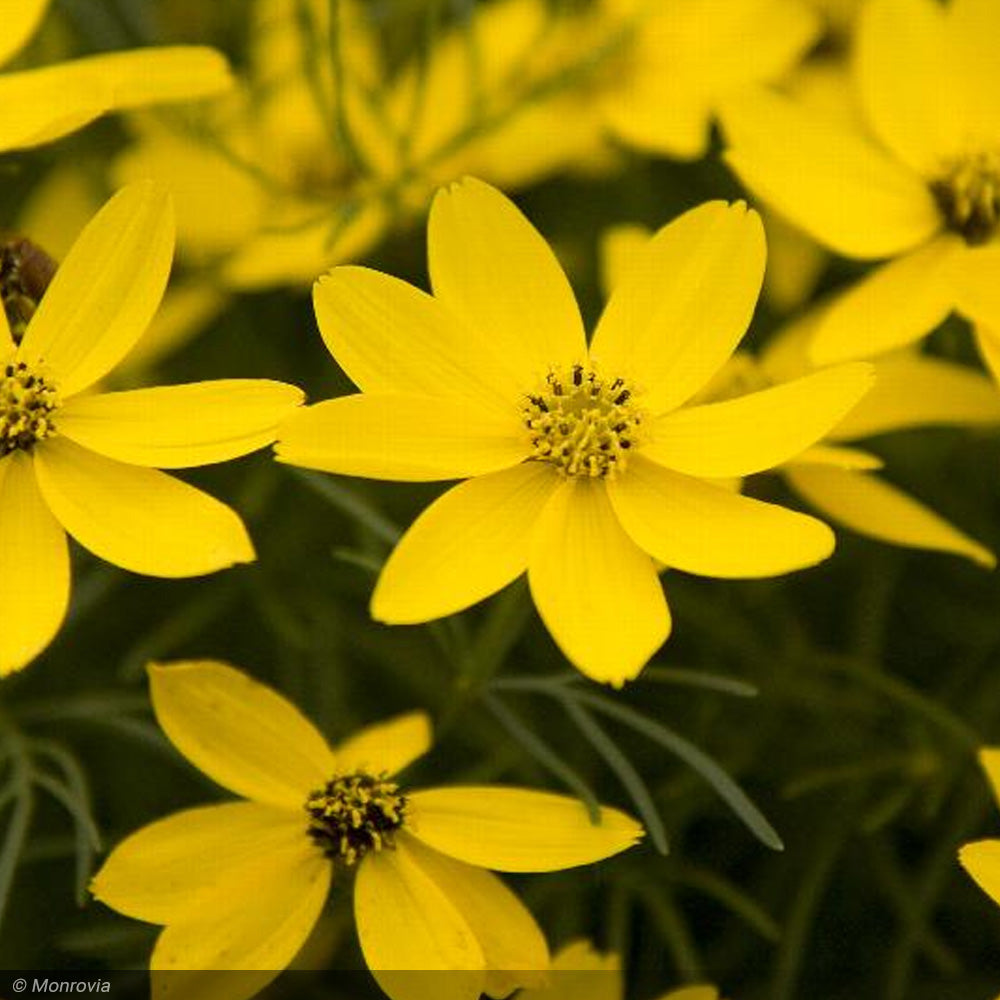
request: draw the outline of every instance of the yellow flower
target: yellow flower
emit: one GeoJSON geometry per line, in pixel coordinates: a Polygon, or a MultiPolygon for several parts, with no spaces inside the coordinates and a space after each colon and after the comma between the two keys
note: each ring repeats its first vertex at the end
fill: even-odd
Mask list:
{"type": "MultiPolygon", "coordinates": [[[[4,309],[0,310],[0,601],[4,622],[0,634],[0,675],[25,665],[50,642],[65,615],[71,586],[66,531],[97,556],[133,572],[166,577],[195,576],[254,559],[253,547],[238,516],[223,503],[157,470],[204,465],[243,455],[271,442],[277,423],[302,400],[297,388],[265,380],[230,380],[102,394],[87,393],[137,342],[155,313],[168,278],[173,250],[173,214],[167,195],[149,183],[121,190],[88,224],[44,291],[21,337],[11,332],[4,309]]],[[[5,274],[3,292],[23,298],[16,270],[5,274]]]]}
{"type": "Polygon", "coordinates": [[[1000,34],[1000,6],[991,0],[870,0],[859,16],[853,81],[862,112],[852,120],[824,116],[789,99],[759,90],[728,101],[722,116],[729,147],[726,158],[747,187],[785,217],[835,252],[861,259],[892,258],[846,292],[830,309],[817,330],[811,353],[817,364],[871,355],[918,340],[955,309],[975,324],[988,362],[997,352],[993,330],[1000,330],[1000,242],[1000,69],[994,41],[1000,34]]]}
{"type": "MultiPolygon", "coordinates": [[[[107,112],[200,98],[224,92],[232,83],[225,57],[211,49],[199,47],[159,47],[91,56],[43,68],[0,73],[0,152],[33,146],[54,140],[79,128],[107,112]]],[[[3,5],[4,25],[0,45],[0,66],[8,62],[20,52],[35,32],[51,0],[19,0],[3,5]]]]}
{"type": "Polygon", "coordinates": [[[504,195],[479,181],[469,179],[437,194],[429,220],[429,255],[433,297],[376,270],[336,267],[314,289],[317,317],[326,345],[362,393],[320,403],[289,419],[279,433],[278,459],[288,463],[352,475],[420,482],[475,477],[445,494],[422,514],[388,559],[372,598],[373,617],[392,624],[422,622],[460,611],[501,589],[525,571],[541,617],[566,656],[590,677],[618,685],[635,676],[669,634],[670,619],[654,561],[700,575],[726,577],[765,577],[816,563],[832,552],[832,532],[813,518],[733,494],[700,478],[740,475],[774,466],[818,439],[850,409],[869,385],[869,367],[861,364],[811,375],[793,384],[715,406],[682,409],[683,405],[726,361],[748,325],[761,284],[765,253],[760,219],[742,204],[707,203],[657,233],[611,299],[589,347],[572,290],[549,246],[504,195]]]}
{"type": "Polygon", "coordinates": [[[370,727],[332,748],[305,717],[279,695],[231,667],[210,661],[150,667],[153,706],[161,726],[175,746],[214,781],[249,800],[191,809],[145,827],[119,844],[91,884],[95,896],[126,915],[165,926],[150,957],[153,971],[190,970],[163,977],[161,996],[189,997],[200,981],[196,971],[245,970],[260,974],[214,978],[211,1000],[235,1000],[252,995],[291,962],[318,919],[333,878],[354,878],[354,915],[365,960],[384,990],[397,999],[474,1000],[484,991],[497,998],[538,979],[550,963],[545,940],[529,912],[490,870],[541,873],[590,863],[623,851],[642,837],[642,827],[621,812],[602,808],[599,824],[592,824],[582,804],[567,797],[513,788],[468,786],[413,791],[397,782],[394,776],[429,749],[431,729],[423,713],[410,713],[370,727]],[[439,977],[415,976],[411,970],[443,973],[439,977]]]}
{"type": "MultiPolygon", "coordinates": [[[[967,367],[900,350],[875,361],[876,380],[872,389],[822,440],[776,468],[790,487],[825,517],[862,534],[892,544],[950,552],[967,557],[990,569],[997,563],[993,553],[910,496],[873,474],[882,464],[878,457],[853,445],[854,441],[883,433],[933,425],[1000,426],[1000,396],[989,379],[967,367]]],[[[698,396],[700,402],[716,401],[798,379],[810,370],[807,348],[823,310],[819,308],[774,334],[757,357],[740,350],[698,396]]],[[[611,290],[649,240],[649,231],[637,226],[623,226],[607,231],[600,247],[604,290],[611,290]]]]}

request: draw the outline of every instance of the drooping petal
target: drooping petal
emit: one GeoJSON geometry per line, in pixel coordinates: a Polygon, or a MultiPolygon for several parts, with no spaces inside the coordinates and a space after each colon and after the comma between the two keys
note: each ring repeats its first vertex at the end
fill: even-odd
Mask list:
{"type": "Polygon", "coordinates": [[[818,444],[805,450],[787,462],[784,466],[801,465],[831,465],[842,469],[865,470],[878,470],[884,466],[883,459],[865,450],[835,445],[818,444]]]}
{"type": "Polygon", "coordinates": [[[255,559],[253,547],[240,518],[231,508],[205,493],[162,472],[117,462],[80,447],[65,438],[55,437],[36,450],[36,468],[42,494],[57,519],[78,542],[99,557],[132,572],[161,577],[185,577],[202,575],[255,559]]]}
{"type": "Polygon", "coordinates": [[[1000,748],[994,747],[982,747],[978,755],[980,764],[989,783],[994,798],[1000,803],[1000,748]]]}
{"type": "Polygon", "coordinates": [[[144,181],[120,190],[85,227],[57,272],[28,327],[18,355],[30,365],[43,364],[53,370],[60,391],[64,398],[90,386],[109,371],[122,359],[146,329],[161,300],[169,274],[174,246],[173,212],[166,191],[144,181]]]}
{"type": "Polygon", "coordinates": [[[232,85],[232,76],[225,58],[213,49],[190,46],[148,48],[91,56],[43,68],[4,74],[0,79],[0,151],[29,147],[55,140],[85,125],[105,113],[212,96],[224,92],[232,85]]]}
{"type": "Polygon", "coordinates": [[[190,661],[149,667],[152,702],[158,721],[169,739],[187,759],[220,785],[255,801],[300,812],[310,792],[323,786],[334,774],[336,759],[323,737],[295,706],[268,687],[226,664],[209,661],[190,661]]]}
{"type": "Polygon", "coordinates": [[[145,826],[117,845],[91,882],[90,892],[105,904],[130,917],[161,925],[202,920],[206,905],[227,908],[240,896],[240,884],[252,879],[262,866],[277,867],[281,862],[294,868],[299,856],[317,852],[306,833],[305,813],[252,802],[236,802],[185,810],[145,826]]]}
{"type": "Polygon", "coordinates": [[[987,568],[995,567],[996,559],[993,553],[914,498],[870,473],[820,466],[795,465],[784,470],[790,485],[824,516],[861,534],[892,544],[952,553],[964,556],[987,568]]]}
{"type": "Polygon", "coordinates": [[[50,4],[50,0],[0,0],[0,22],[5,26],[0,41],[0,65],[11,59],[27,44],[37,29],[50,4]]]}
{"type": "Polygon", "coordinates": [[[947,236],[878,267],[832,301],[818,319],[809,352],[813,364],[823,365],[873,356],[914,342],[932,331],[956,305],[956,291],[953,277],[957,262],[969,256],[956,238],[947,236]]]}
{"type": "Polygon", "coordinates": [[[848,257],[871,259],[893,255],[917,246],[929,239],[943,224],[934,200],[919,176],[878,149],[859,132],[775,93],[758,90],[728,101],[721,116],[729,147],[724,157],[749,190],[792,223],[829,248],[848,257]]]}
{"type": "Polygon", "coordinates": [[[412,792],[409,796],[410,810],[409,833],[436,851],[471,865],[505,872],[539,872],[561,870],[600,861],[630,848],[645,834],[641,825],[621,811],[602,807],[598,824],[592,823],[585,804],[570,797],[546,792],[495,786],[455,786],[412,792]]]}
{"type": "Polygon", "coordinates": [[[992,245],[968,250],[962,255],[960,267],[954,269],[953,278],[957,309],[972,322],[994,329],[1000,329],[1000,283],[996,280],[1000,271],[1000,245],[992,245]]]}
{"type": "Polygon", "coordinates": [[[333,749],[337,773],[346,773],[363,769],[373,774],[387,773],[392,776],[429,751],[432,741],[431,722],[424,712],[411,712],[380,723],[367,726],[355,735],[336,745],[333,749]]]}
{"type": "Polygon", "coordinates": [[[282,462],[341,474],[402,481],[437,481],[481,475],[516,465],[530,454],[530,442],[513,406],[505,416],[466,398],[364,392],[325,401],[293,413],[281,427],[275,456],[282,462]]]}
{"type": "Polygon", "coordinates": [[[275,438],[278,424],[302,402],[304,395],[297,387],[263,379],[231,379],[82,396],[70,400],[59,412],[59,432],[76,443],[117,461],[158,468],[184,468],[225,461],[269,445],[275,438]]]}
{"type": "Polygon", "coordinates": [[[763,278],[765,250],[763,231],[759,216],[740,203],[709,202],[690,211],[661,229],[633,259],[632,267],[615,288],[594,335],[590,354],[609,377],[625,376],[642,388],[641,404],[656,414],[683,404],[725,363],[749,325],[763,278]]]}
{"type": "Polygon", "coordinates": [[[545,505],[561,480],[547,464],[528,462],[512,468],[472,479],[449,490],[420,515],[392,552],[381,573],[372,598],[372,617],[391,624],[424,622],[460,611],[500,590],[527,570],[532,532],[545,505]]]}
{"type": "Polygon", "coordinates": [[[382,989],[394,1000],[477,1000],[486,982],[485,958],[475,933],[457,907],[418,862],[404,833],[397,835],[396,849],[366,856],[359,867],[355,884],[354,909],[358,936],[366,962],[382,989]]]}
{"type": "Polygon", "coordinates": [[[428,226],[428,263],[434,295],[469,328],[486,337],[503,356],[505,367],[521,378],[521,388],[526,390],[542,379],[553,365],[565,365],[583,360],[586,354],[585,332],[572,289],[551,248],[511,201],[494,188],[470,177],[439,191],[431,208],[428,226]]]}
{"type": "Polygon", "coordinates": [[[1000,903],[1000,840],[982,840],[964,845],[959,850],[959,860],[978,885],[995,901],[1000,903]]]}
{"type": "Polygon", "coordinates": [[[530,551],[528,576],[533,600],[550,634],[570,661],[592,679],[617,686],[635,677],[668,636],[672,622],[653,561],[623,531],[610,504],[604,483],[569,479],[551,496],[538,521],[530,551]]]}
{"type": "Polygon", "coordinates": [[[627,473],[610,484],[609,493],[615,512],[624,528],[636,544],[664,565],[699,575],[726,578],[750,578],[778,575],[816,564],[831,555],[834,547],[834,534],[822,521],[775,505],[749,498],[694,478],[676,473],[636,455],[631,459],[627,473]]]}
{"type": "Polygon", "coordinates": [[[26,665],[47,646],[59,629],[68,607],[70,588],[70,563],[65,533],[50,512],[40,494],[30,458],[19,450],[0,460],[0,605],[3,609],[3,623],[0,629],[0,677],[26,665]]]}
{"type": "Polygon", "coordinates": [[[640,448],[643,456],[685,474],[707,478],[749,475],[773,467],[791,458],[821,438],[847,414],[871,387],[874,379],[874,366],[859,363],[826,369],[783,384],[731,400],[673,411],[658,418],[650,430],[651,440],[640,448]]]}

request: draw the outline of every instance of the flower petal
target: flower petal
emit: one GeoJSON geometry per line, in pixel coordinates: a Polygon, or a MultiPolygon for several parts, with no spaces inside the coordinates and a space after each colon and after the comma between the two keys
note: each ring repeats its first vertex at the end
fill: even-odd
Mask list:
{"type": "Polygon", "coordinates": [[[685,403],[725,363],[749,325],[763,278],[765,251],[763,228],[759,216],[741,203],[730,205],[716,201],[699,206],[662,228],[634,258],[632,267],[615,288],[595,332],[590,354],[607,374],[633,380],[642,388],[642,405],[657,414],[685,403]]]}
{"type": "Polygon", "coordinates": [[[785,466],[810,465],[831,465],[841,469],[864,470],[879,470],[885,465],[882,459],[864,450],[840,446],[819,444],[812,446],[785,463],[785,466]]]}
{"type": "Polygon", "coordinates": [[[428,751],[432,743],[432,732],[430,720],[425,713],[417,711],[398,716],[383,722],[367,726],[358,733],[334,747],[335,767],[337,773],[346,773],[357,770],[364,770],[374,774],[387,773],[394,776],[428,751]]]}
{"type": "Polygon", "coordinates": [[[3,609],[3,625],[0,629],[0,677],[26,665],[46,647],[58,631],[67,610],[70,592],[70,563],[65,534],[45,504],[39,491],[30,457],[19,450],[0,460],[0,605],[3,609]]]}
{"type": "Polygon", "coordinates": [[[964,845],[959,850],[959,860],[978,885],[996,902],[1000,904],[1000,840],[982,840],[964,845]]]}
{"type": "Polygon", "coordinates": [[[0,66],[17,55],[33,36],[49,6],[51,0],[0,0],[0,22],[5,26],[0,41],[0,66]]]}
{"type": "Polygon", "coordinates": [[[311,791],[323,786],[336,770],[335,756],[320,733],[297,708],[273,690],[226,664],[209,661],[190,661],[164,665],[152,664],[149,669],[151,695],[157,720],[175,747],[192,763],[220,785],[257,802],[299,811],[311,791]]]}
{"type": "Polygon", "coordinates": [[[819,318],[808,353],[814,365],[825,365],[879,354],[916,341],[933,330],[955,306],[956,294],[953,278],[956,262],[969,257],[955,237],[941,237],[927,245],[878,267],[832,301],[819,318]]]}
{"type": "Polygon", "coordinates": [[[1000,748],[994,747],[982,747],[978,755],[980,764],[989,783],[994,798],[1000,803],[1000,748]]]}
{"type": "Polygon", "coordinates": [[[276,453],[278,461],[339,474],[403,481],[433,481],[463,478],[492,472],[518,464],[530,454],[530,441],[512,406],[508,415],[500,415],[471,399],[366,392],[325,401],[293,413],[280,429],[276,453]]]}
{"type": "Polygon", "coordinates": [[[418,791],[410,793],[410,834],[435,850],[460,861],[488,869],[511,872],[542,872],[560,870],[597,862],[624,851],[639,841],[645,833],[640,824],[619,810],[602,807],[598,824],[592,823],[585,804],[571,797],[545,792],[497,786],[458,786],[418,791]]]}
{"type": "Polygon", "coordinates": [[[93,879],[89,889],[95,897],[124,915],[156,924],[201,921],[206,905],[227,908],[239,897],[239,885],[254,877],[263,865],[276,867],[279,861],[293,867],[300,856],[317,850],[307,836],[304,813],[252,802],[235,802],[185,810],[143,827],[117,845],[93,879]]]}
{"type": "Polygon", "coordinates": [[[485,957],[474,932],[456,906],[417,861],[404,832],[396,838],[396,849],[366,856],[358,868],[354,894],[355,921],[364,959],[381,987],[393,1000],[477,1000],[485,983],[485,957]]]}
{"type": "Polygon", "coordinates": [[[869,473],[824,466],[796,466],[784,470],[790,485],[824,516],[856,532],[891,544],[952,553],[966,557],[986,568],[993,568],[997,562],[993,553],[911,496],[869,473]]]}
{"type": "Polygon", "coordinates": [[[428,221],[428,263],[434,295],[468,328],[487,338],[503,356],[504,369],[517,378],[523,391],[542,380],[552,366],[582,361],[586,355],[586,339],[579,310],[571,287],[551,248],[511,201],[493,187],[472,178],[467,178],[437,192],[428,221]]]}
{"type": "Polygon", "coordinates": [[[608,500],[604,483],[570,479],[561,485],[550,499],[539,518],[531,548],[528,574],[532,596],[542,619],[556,643],[571,662],[592,679],[618,686],[635,677],[669,635],[671,620],[654,563],[623,531],[608,500]]]}
{"type": "Polygon", "coordinates": [[[615,289],[637,265],[637,262],[653,234],[647,227],[637,224],[621,224],[605,230],[601,237],[599,249],[600,271],[600,286],[605,299],[609,299],[615,289]]]}
{"type": "Polygon", "coordinates": [[[819,440],[851,410],[874,383],[874,366],[859,363],[826,369],[774,387],[722,402],[684,409],[660,416],[653,424],[651,441],[642,445],[641,455],[684,474],[708,478],[747,475],[777,466],[819,440]]]}
{"type": "Polygon", "coordinates": [[[996,383],[1000,384],[1000,333],[995,329],[982,324],[975,324],[973,331],[976,345],[983,362],[996,383]]]}
{"type": "Polygon", "coordinates": [[[958,310],[971,321],[995,329],[1000,329],[1000,283],[996,280],[1000,271],[1000,246],[992,245],[966,251],[961,258],[961,266],[954,269],[954,284],[958,310]]]}
{"type": "Polygon", "coordinates": [[[10,354],[16,350],[16,346],[8,322],[5,309],[0,308],[0,362],[5,362],[10,354]]]}
{"type": "Polygon", "coordinates": [[[373,618],[391,624],[421,623],[463,610],[503,588],[527,570],[532,532],[547,501],[562,480],[544,463],[527,462],[509,469],[474,478],[449,490],[420,515],[392,552],[381,573],[372,598],[373,618]]]}
{"type": "Polygon", "coordinates": [[[162,472],[116,462],[81,447],[64,438],[55,437],[36,450],[36,469],[43,496],[60,523],[84,547],[109,562],[136,573],[173,578],[202,575],[255,559],[253,546],[238,515],[222,502],[162,472]]]}
{"type": "Polygon", "coordinates": [[[174,243],[173,213],[165,191],[145,182],[125,188],[112,198],[88,224],[57,271],[26,331],[18,356],[30,364],[43,364],[54,370],[58,387],[64,398],[88,387],[106,374],[129,351],[148,326],[163,295],[171,265],[174,243]]]}
{"type": "Polygon", "coordinates": [[[278,423],[303,401],[303,392],[294,386],[262,379],[222,380],[82,396],[70,400],[58,413],[59,432],[76,443],[117,461],[159,468],[183,468],[225,461],[269,445],[276,436],[278,423]]]}
{"type": "Polygon", "coordinates": [[[627,472],[608,486],[612,505],[624,528],[637,545],[666,566],[705,576],[728,578],[751,578],[777,575],[810,566],[828,557],[834,549],[834,533],[823,523],[811,517],[774,505],[736,494],[718,486],[674,472],[636,455],[631,458],[627,472]]]}
{"type": "Polygon", "coordinates": [[[955,119],[955,127],[960,137],[983,148],[995,147],[1000,138],[1000,69],[997,65],[995,39],[1000,36],[1000,8],[990,0],[953,0],[948,4],[946,18],[948,30],[943,48],[945,57],[951,61],[941,82],[960,90],[957,101],[952,101],[948,109],[955,119]]]}
{"type": "Polygon", "coordinates": [[[892,255],[919,245],[932,236],[941,226],[940,212],[926,186],[918,175],[883,153],[858,131],[783,97],[760,89],[728,101],[721,115],[729,146],[724,158],[746,186],[773,209],[821,243],[845,256],[869,259],[892,255]]]}

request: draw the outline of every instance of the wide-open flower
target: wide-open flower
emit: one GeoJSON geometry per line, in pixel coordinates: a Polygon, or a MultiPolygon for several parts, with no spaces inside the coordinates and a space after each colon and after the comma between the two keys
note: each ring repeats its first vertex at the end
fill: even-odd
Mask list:
{"type": "Polygon", "coordinates": [[[0,675],[25,665],[50,642],[65,615],[70,593],[70,566],[66,532],[99,557],[133,572],[164,577],[197,576],[255,558],[252,546],[239,516],[223,503],[157,469],[198,466],[230,459],[268,445],[278,422],[302,401],[298,388],[266,380],[229,380],[101,394],[87,392],[135,345],[155,313],[169,275],[174,242],[172,208],[165,193],[147,182],[119,191],[88,224],[45,290],[21,287],[17,272],[5,274],[4,294],[40,296],[21,338],[10,331],[5,309],[0,309],[0,604],[4,609],[0,640],[0,675]]]}
{"type": "Polygon", "coordinates": [[[354,878],[354,914],[364,958],[384,990],[396,999],[476,1000],[482,991],[498,998],[537,980],[550,963],[544,938],[528,911],[491,871],[544,872],[591,863],[625,850],[642,836],[642,827],[621,812],[603,808],[595,825],[580,802],[563,796],[508,787],[459,786],[415,791],[395,781],[396,774],[429,749],[431,733],[423,713],[404,715],[367,728],[334,747],[285,699],[232,667],[207,661],[150,667],[153,705],[160,725],[178,750],[213,780],[248,800],[191,809],[147,826],[119,844],[95,878],[91,890],[103,902],[134,918],[165,925],[151,957],[151,969],[168,972],[159,995],[235,1000],[251,995],[290,963],[318,919],[333,879],[354,878]],[[194,993],[206,980],[196,974],[216,969],[260,973],[211,978],[212,992],[194,993]]]}
{"type": "Polygon", "coordinates": [[[729,147],[726,158],[751,191],[830,249],[858,259],[892,258],[846,292],[820,323],[812,349],[814,360],[822,363],[872,355],[919,339],[955,309],[974,322],[987,362],[1000,352],[993,330],[1000,330],[1000,126],[1000,68],[994,40],[1000,36],[1000,5],[990,0],[871,0],[860,13],[853,73],[861,113],[854,121],[828,117],[782,96],[761,91],[728,101],[722,117],[729,147]]]}
{"type": "Polygon", "coordinates": [[[812,518],[732,493],[699,477],[740,476],[776,465],[818,439],[850,409],[869,386],[870,370],[863,364],[822,372],[776,389],[709,407],[681,408],[727,360],[748,325],[761,284],[765,252],[760,218],[741,204],[707,203],[660,230],[610,300],[589,347],[572,291],[552,251],[510,201],[484,183],[470,179],[438,193],[429,218],[429,257],[433,296],[377,271],[338,267],[316,285],[315,306],[324,342],[362,393],[320,403],[291,418],[279,432],[278,458],[287,463],[352,475],[419,482],[474,477],[445,494],[423,513],[390,556],[371,600],[373,616],[388,623],[420,623],[464,609],[502,588],[526,570],[534,600],[548,629],[569,659],[591,677],[618,685],[635,676],[669,634],[670,618],[657,574],[657,562],[696,574],[723,577],[766,577],[816,563],[832,552],[833,532],[812,518]]]}
{"type": "MultiPolygon", "coordinates": [[[[0,152],[38,145],[58,138],[81,127],[107,112],[200,98],[224,92],[232,82],[225,58],[210,48],[181,46],[152,48],[90,56],[42,68],[0,73],[0,152]]],[[[50,0],[21,0],[3,5],[4,24],[0,42],[0,67],[15,57],[31,39],[49,6],[50,0]]]]}

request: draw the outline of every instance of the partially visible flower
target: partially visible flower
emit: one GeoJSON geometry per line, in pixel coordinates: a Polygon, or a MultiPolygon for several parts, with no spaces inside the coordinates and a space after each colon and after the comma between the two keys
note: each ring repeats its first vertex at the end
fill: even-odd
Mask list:
{"type": "Polygon", "coordinates": [[[271,443],[277,423],[303,400],[298,388],[266,380],[229,380],[101,394],[88,392],[138,341],[156,311],[169,275],[173,250],[173,212],[165,192],[148,183],[126,188],[108,202],[85,228],[45,289],[25,288],[17,271],[5,273],[1,291],[18,296],[20,310],[26,296],[35,295],[24,332],[10,330],[5,309],[0,309],[0,606],[4,607],[0,641],[0,675],[22,667],[51,642],[66,612],[70,590],[70,565],[66,532],[99,557],[134,572],[167,578],[203,575],[255,557],[240,517],[223,503],[159,471],[214,463],[243,455],[271,443]]]}
{"type": "MultiPolygon", "coordinates": [[[[94,55],[46,67],[0,73],[0,152],[34,146],[60,138],[108,112],[190,100],[220,94],[233,85],[227,62],[220,53],[205,47],[179,46],[150,48],[94,55]]],[[[48,7],[50,0],[21,0],[3,5],[4,24],[0,44],[0,67],[15,57],[33,37],[48,7]]]]}
{"type": "Polygon", "coordinates": [[[374,270],[336,267],[314,289],[318,323],[330,352],[362,392],[309,407],[284,423],[277,450],[282,462],[344,474],[413,482],[470,478],[434,502],[408,531],[385,565],[372,598],[373,617],[392,624],[423,622],[457,612],[493,594],[525,572],[542,619],[565,655],[591,678],[617,685],[635,676],[670,633],[670,617],[656,570],[658,563],[705,576],[760,578],[815,564],[832,552],[833,532],[813,518],[731,493],[701,478],[737,476],[778,465],[826,433],[870,386],[870,366],[855,365],[813,374],[784,386],[713,406],[683,407],[728,359],[749,323],[761,284],[765,252],[760,219],[742,204],[706,203],[663,228],[643,251],[607,306],[589,347],[572,290],[551,249],[509,200],[489,186],[470,178],[438,193],[429,219],[429,263],[434,296],[374,270]]]}
{"type": "Polygon", "coordinates": [[[412,790],[395,776],[430,748],[430,726],[423,713],[406,714],[367,728],[334,747],[286,699],[231,667],[209,661],[150,666],[152,698],[158,721],[178,750],[216,782],[248,800],[190,809],[147,826],[117,845],[90,887],[99,899],[128,916],[164,925],[150,960],[152,972],[170,972],[159,982],[159,997],[187,998],[210,984],[212,1000],[242,1000],[260,989],[291,962],[317,922],[333,878],[354,878],[354,916],[364,958],[383,989],[394,999],[476,1000],[482,992],[503,998],[518,986],[536,984],[550,964],[546,942],[529,911],[491,871],[545,872],[592,863],[627,849],[643,835],[642,827],[621,812],[603,808],[595,825],[581,803],[563,796],[514,788],[469,786],[412,790]],[[233,973],[207,978],[205,972],[233,973]]]}
{"type": "MultiPolygon", "coordinates": [[[[966,844],[959,850],[959,861],[978,884],[996,903],[1000,904],[1000,839],[987,839],[966,844]]],[[[987,779],[995,799],[1000,803],[1000,747],[983,747],[979,753],[979,761],[987,779]]]]}

